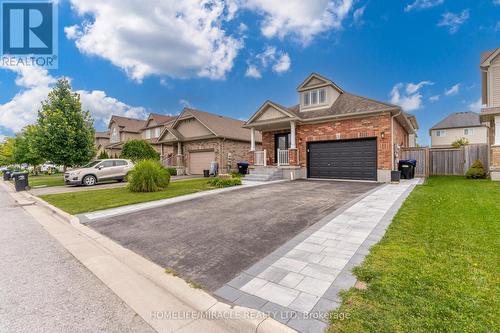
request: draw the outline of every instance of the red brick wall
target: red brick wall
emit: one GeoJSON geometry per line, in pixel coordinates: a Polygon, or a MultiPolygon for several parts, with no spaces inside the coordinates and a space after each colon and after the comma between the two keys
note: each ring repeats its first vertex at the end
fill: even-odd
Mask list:
{"type": "MultiPolygon", "coordinates": [[[[408,134],[406,131],[395,118],[394,121],[394,145],[398,144],[402,147],[408,147],[409,137],[408,138],[408,134]]],[[[402,154],[401,150],[394,152],[398,155],[394,157],[395,161],[395,165],[397,165],[398,160],[402,158],[402,154]]]]}
{"type": "Polygon", "coordinates": [[[275,156],[276,152],[275,147],[275,134],[282,133],[287,133],[291,131],[289,130],[278,130],[280,131],[263,132],[262,135],[262,150],[267,150],[267,165],[271,165],[275,164],[275,156]]]}

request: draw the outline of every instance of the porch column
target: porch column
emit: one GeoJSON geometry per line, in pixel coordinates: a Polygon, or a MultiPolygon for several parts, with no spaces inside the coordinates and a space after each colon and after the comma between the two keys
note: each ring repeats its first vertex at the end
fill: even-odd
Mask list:
{"type": "Polygon", "coordinates": [[[296,149],[296,125],[295,121],[291,121],[290,123],[291,131],[291,142],[290,149],[296,149]]]}
{"type": "Polygon", "coordinates": [[[250,151],[255,151],[255,128],[252,127],[251,130],[251,147],[250,151]]]}
{"type": "Polygon", "coordinates": [[[500,115],[496,115],[498,116],[495,116],[495,128],[494,145],[496,146],[500,146],[500,115]]]}
{"type": "Polygon", "coordinates": [[[177,144],[177,156],[176,163],[178,167],[183,166],[182,155],[182,144],[183,143],[179,142],[177,144]]]}

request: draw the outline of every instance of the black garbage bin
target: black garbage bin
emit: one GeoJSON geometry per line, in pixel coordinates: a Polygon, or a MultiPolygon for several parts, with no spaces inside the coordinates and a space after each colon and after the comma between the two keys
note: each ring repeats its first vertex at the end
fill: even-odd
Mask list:
{"type": "Polygon", "coordinates": [[[398,163],[398,169],[401,173],[401,179],[413,179],[415,174],[416,160],[400,160],[398,163]]]}
{"type": "Polygon", "coordinates": [[[16,191],[24,191],[29,190],[28,172],[16,172],[12,174],[12,178],[14,179],[15,187],[16,191]]]}
{"type": "Polygon", "coordinates": [[[9,181],[11,178],[11,172],[10,170],[6,170],[5,172],[4,170],[3,176],[3,180],[5,181],[9,181]]]}
{"type": "Polygon", "coordinates": [[[210,174],[210,170],[203,170],[204,177],[207,178],[208,178],[210,174]]]}
{"type": "Polygon", "coordinates": [[[248,169],[249,163],[245,162],[239,162],[238,164],[237,162],[238,170],[239,174],[243,174],[244,175],[248,174],[248,169]]]}

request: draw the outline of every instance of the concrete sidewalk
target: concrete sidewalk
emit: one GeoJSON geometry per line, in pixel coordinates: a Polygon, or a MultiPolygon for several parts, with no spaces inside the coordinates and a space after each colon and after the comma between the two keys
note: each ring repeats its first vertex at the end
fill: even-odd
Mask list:
{"type": "Polygon", "coordinates": [[[233,307],[223,303],[201,290],[193,288],[182,279],[166,274],[163,268],[128,250],[89,228],[80,224],[77,219],[27,193],[16,193],[0,180],[1,185],[19,204],[23,204],[26,211],[53,237],[69,252],[119,297],[147,323],[158,332],[246,332],[251,333],[284,332],[294,332],[289,328],[274,320],[262,312],[239,306],[233,307]]]}
{"type": "Polygon", "coordinates": [[[329,325],[328,312],[336,308],[340,301],[338,291],[354,286],[356,279],[351,272],[352,268],[360,264],[369,252],[369,248],[380,240],[404,200],[420,180],[404,180],[399,184],[389,184],[370,192],[356,202],[352,202],[309,228],[218,290],[215,294],[235,304],[266,311],[275,311],[278,315],[276,319],[301,332],[321,332],[329,325]]]}

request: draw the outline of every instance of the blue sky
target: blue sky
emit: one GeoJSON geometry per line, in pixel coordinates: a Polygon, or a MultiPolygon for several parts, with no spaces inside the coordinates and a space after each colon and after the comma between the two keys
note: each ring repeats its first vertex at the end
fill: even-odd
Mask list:
{"type": "Polygon", "coordinates": [[[285,8],[282,1],[250,0],[211,1],[109,0],[59,0],[59,66],[58,70],[26,69],[0,67],[0,137],[10,135],[35,119],[39,103],[58,77],[70,77],[74,89],[81,93],[83,105],[94,114],[97,129],[102,130],[112,113],[142,117],[149,112],[176,114],[186,105],[240,119],[247,119],[268,99],[288,106],[297,103],[296,87],[312,72],[317,72],[331,79],[347,91],[383,101],[397,103],[416,116],[420,125],[419,143],[429,144],[428,129],[448,113],[479,109],[480,84],[479,79],[479,53],[500,46],[500,0],[427,0],[371,1],[331,0],[289,1],[285,8]]]}

